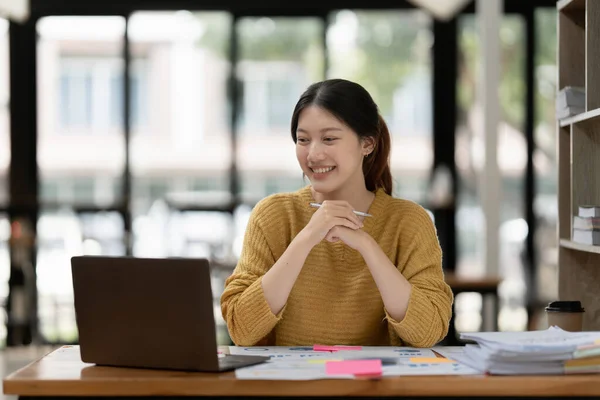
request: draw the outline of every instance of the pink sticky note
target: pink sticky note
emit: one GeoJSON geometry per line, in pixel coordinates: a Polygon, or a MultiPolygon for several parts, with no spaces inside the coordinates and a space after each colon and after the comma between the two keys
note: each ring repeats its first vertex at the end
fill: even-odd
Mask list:
{"type": "Polygon", "coordinates": [[[355,360],[335,361],[327,362],[325,366],[327,375],[382,375],[382,364],[380,359],[376,359],[374,360],[355,360]]]}
{"type": "Polygon", "coordinates": [[[362,350],[362,346],[339,346],[319,345],[314,345],[313,350],[314,351],[319,351],[334,352],[339,351],[358,350],[362,350]]]}

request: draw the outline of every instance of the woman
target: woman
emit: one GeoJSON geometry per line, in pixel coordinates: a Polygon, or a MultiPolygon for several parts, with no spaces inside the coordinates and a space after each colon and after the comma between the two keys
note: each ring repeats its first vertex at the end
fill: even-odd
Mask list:
{"type": "Polygon", "coordinates": [[[445,337],[451,316],[452,294],[444,279],[441,264],[441,250],[433,223],[425,210],[414,202],[392,198],[392,179],[389,166],[390,136],[386,125],[369,93],[360,85],[344,80],[334,79],[312,84],[298,101],[292,116],[291,132],[300,166],[312,184],[296,192],[271,195],[257,204],[250,217],[239,262],[226,284],[221,300],[222,311],[232,339],[238,346],[275,345],[286,346],[319,344],[432,346],[445,337]],[[353,211],[371,214],[361,218],[353,211]],[[309,203],[320,203],[322,207],[312,208],[309,203]]]}

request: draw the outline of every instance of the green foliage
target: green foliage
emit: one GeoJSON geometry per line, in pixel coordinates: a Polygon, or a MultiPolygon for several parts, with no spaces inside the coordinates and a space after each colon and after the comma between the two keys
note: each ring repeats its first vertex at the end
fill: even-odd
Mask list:
{"type": "MultiPolygon", "coordinates": [[[[431,41],[430,20],[421,11],[391,11],[387,12],[353,12],[357,23],[356,36],[356,44],[351,54],[340,53],[334,48],[329,48],[332,53],[331,62],[331,77],[341,77],[359,82],[371,93],[384,115],[391,113],[394,91],[400,87],[408,76],[417,70],[429,67],[431,41]]],[[[341,18],[350,11],[342,11],[333,16],[332,24],[339,23],[341,18]]]]}
{"type": "MultiPolygon", "coordinates": [[[[501,52],[500,57],[501,64],[499,94],[502,111],[502,118],[517,129],[522,130],[524,118],[524,99],[525,89],[524,74],[525,70],[524,45],[524,31],[525,27],[523,19],[517,16],[505,16],[501,24],[500,31],[501,52]]],[[[474,104],[477,97],[477,89],[480,76],[480,48],[478,28],[478,24],[474,16],[463,16],[460,21],[459,35],[459,48],[462,56],[459,68],[459,103],[462,109],[466,111],[474,104]]]]}
{"type": "MultiPolygon", "coordinates": [[[[429,18],[419,11],[389,11],[383,12],[341,11],[331,15],[330,28],[353,21],[355,31],[354,46],[345,51],[329,45],[330,66],[329,77],[340,77],[360,82],[373,96],[384,115],[391,112],[394,92],[410,76],[418,70],[430,69],[430,53],[432,41],[429,18]]],[[[240,60],[299,61],[308,66],[311,76],[316,80],[322,78],[322,26],[317,18],[243,18],[238,24],[240,60]]],[[[505,16],[500,28],[501,52],[501,80],[499,91],[503,119],[518,130],[523,130],[525,83],[524,79],[525,65],[524,43],[525,25],[522,16],[505,16]]],[[[556,15],[554,9],[544,9],[536,12],[537,45],[536,60],[539,89],[536,93],[536,113],[538,122],[551,122],[554,117],[553,107],[554,85],[552,70],[556,62],[556,15]]],[[[462,110],[467,110],[475,103],[479,70],[479,38],[475,16],[460,16],[459,27],[459,42],[460,54],[458,98],[462,110]]],[[[224,12],[204,13],[195,14],[206,29],[198,44],[209,49],[224,58],[228,58],[231,18],[224,12]]]]}

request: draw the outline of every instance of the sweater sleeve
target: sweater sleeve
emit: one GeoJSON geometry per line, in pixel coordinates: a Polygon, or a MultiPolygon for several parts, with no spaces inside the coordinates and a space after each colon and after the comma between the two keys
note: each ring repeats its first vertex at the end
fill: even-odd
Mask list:
{"type": "Polygon", "coordinates": [[[401,252],[407,252],[403,266],[398,265],[399,269],[412,286],[407,311],[402,321],[395,321],[385,310],[387,321],[405,345],[417,347],[432,347],[446,336],[452,312],[453,295],[450,287],[446,284],[442,268],[442,252],[432,220],[422,207],[416,206],[413,220],[407,226],[407,234],[402,235],[399,244],[401,252]]]}
{"type": "Polygon", "coordinates": [[[273,314],[265,298],[262,286],[262,278],[275,262],[274,257],[264,233],[257,220],[260,210],[258,206],[251,214],[245,233],[241,256],[235,269],[230,277],[225,281],[225,288],[221,298],[221,310],[229,331],[230,337],[236,345],[247,346],[254,345],[269,334],[281,318],[285,308],[277,315],[273,314]]]}

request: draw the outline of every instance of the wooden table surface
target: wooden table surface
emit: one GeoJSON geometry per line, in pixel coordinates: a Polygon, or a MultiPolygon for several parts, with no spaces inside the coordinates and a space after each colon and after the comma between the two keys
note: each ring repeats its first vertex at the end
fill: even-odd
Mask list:
{"type": "Polygon", "coordinates": [[[502,280],[501,278],[488,276],[471,278],[473,277],[465,277],[446,272],[445,277],[446,283],[452,288],[461,292],[466,292],[471,291],[475,292],[484,291],[496,291],[502,280]]]}
{"type": "Polygon", "coordinates": [[[190,396],[362,396],[581,396],[600,396],[600,375],[511,377],[491,376],[426,376],[390,377],[374,380],[325,380],[303,381],[265,381],[237,380],[232,372],[216,374],[125,368],[100,367],[81,362],[78,346],[63,346],[39,360],[15,372],[4,379],[4,393],[10,395],[33,396],[41,395],[52,396],[190,396]]]}

